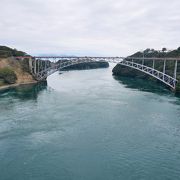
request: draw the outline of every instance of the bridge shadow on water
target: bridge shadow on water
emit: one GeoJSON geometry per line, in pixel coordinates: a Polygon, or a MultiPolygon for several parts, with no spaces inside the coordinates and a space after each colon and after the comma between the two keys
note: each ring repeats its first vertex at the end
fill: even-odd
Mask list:
{"type": "Polygon", "coordinates": [[[1,98],[10,97],[17,98],[21,100],[36,100],[38,96],[39,93],[47,88],[47,82],[45,81],[43,82],[42,82],[35,84],[22,85],[15,87],[4,90],[1,91],[0,96],[0,100],[1,98]]]}
{"type": "Polygon", "coordinates": [[[126,77],[114,76],[113,77],[114,79],[118,81],[122,84],[127,88],[134,89],[140,91],[149,92],[157,94],[162,95],[174,96],[180,98],[180,94],[176,94],[174,93],[164,85],[162,83],[158,83],[156,82],[143,79],[139,78],[126,77]]]}

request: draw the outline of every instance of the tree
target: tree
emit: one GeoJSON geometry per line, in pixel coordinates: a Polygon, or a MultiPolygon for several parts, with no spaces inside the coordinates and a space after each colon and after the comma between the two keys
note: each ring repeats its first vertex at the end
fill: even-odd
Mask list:
{"type": "Polygon", "coordinates": [[[167,50],[167,48],[162,48],[162,52],[168,51],[167,50]]]}
{"type": "Polygon", "coordinates": [[[1,68],[0,71],[0,79],[3,79],[5,83],[12,84],[16,82],[17,78],[17,77],[14,71],[11,69],[7,67],[3,68],[1,68]]]}

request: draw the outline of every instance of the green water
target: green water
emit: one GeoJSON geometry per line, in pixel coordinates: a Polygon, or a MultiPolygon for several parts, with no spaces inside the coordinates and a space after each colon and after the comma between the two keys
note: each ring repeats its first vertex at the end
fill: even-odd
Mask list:
{"type": "Polygon", "coordinates": [[[92,70],[63,72],[63,74],[56,73],[48,78],[48,83],[41,84],[33,86],[26,86],[20,87],[6,91],[0,92],[0,180],[120,180],[138,180],[142,179],[155,180],[176,180],[180,179],[180,98],[171,93],[164,88],[146,81],[126,78],[116,78],[112,76],[111,68],[107,69],[98,69],[92,70]]]}

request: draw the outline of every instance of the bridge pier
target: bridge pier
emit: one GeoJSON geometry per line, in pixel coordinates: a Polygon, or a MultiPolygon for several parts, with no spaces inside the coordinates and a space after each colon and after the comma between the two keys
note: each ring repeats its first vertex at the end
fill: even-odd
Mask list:
{"type": "Polygon", "coordinates": [[[155,60],[153,58],[153,67],[151,68],[155,69],[155,60]]]}
{"type": "Polygon", "coordinates": [[[32,75],[33,73],[33,62],[32,58],[29,58],[29,68],[32,75]]]}
{"type": "Polygon", "coordinates": [[[144,56],[142,59],[142,71],[144,67],[144,56]]]}
{"type": "Polygon", "coordinates": [[[174,79],[176,79],[177,75],[177,60],[175,61],[174,74],[174,79]]]}
{"type": "Polygon", "coordinates": [[[37,73],[39,73],[39,58],[37,61],[37,73]]]}
{"type": "Polygon", "coordinates": [[[163,71],[163,81],[164,79],[166,68],[166,59],[164,60],[163,71]]]}
{"type": "Polygon", "coordinates": [[[47,60],[45,60],[45,71],[47,68],[47,60]]]}
{"type": "Polygon", "coordinates": [[[34,61],[34,74],[37,74],[37,69],[36,58],[34,61]]]}
{"type": "Polygon", "coordinates": [[[164,60],[163,71],[163,73],[165,73],[166,67],[166,60],[164,60]]]}
{"type": "Polygon", "coordinates": [[[152,67],[152,74],[154,74],[155,64],[155,60],[153,58],[153,60],[152,64],[153,62],[152,67]]]}
{"type": "Polygon", "coordinates": [[[144,65],[144,57],[143,55],[142,61],[142,65],[144,65]]]}

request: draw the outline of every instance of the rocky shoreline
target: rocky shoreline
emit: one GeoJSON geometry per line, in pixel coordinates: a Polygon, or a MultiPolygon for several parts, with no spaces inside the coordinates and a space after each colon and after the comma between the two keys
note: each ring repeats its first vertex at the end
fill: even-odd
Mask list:
{"type": "Polygon", "coordinates": [[[11,58],[0,58],[0,90],[18,86],[20,85],[29,84],[34,84],[38,82],[39,81],[36,81],[30,72],[29,67],[29,66],[28,62],[23,61],[19,60],[15,59],[17,58],[9,57],[11,58]]]}
{"type": "Polygon", "coordinates": [[[6,90],[12,88],[25,85],[31,85],[36,84],[39,82],[37,81],[33,81],[31,82],[21,83],[17,83],[9,85],[6,85],[0,86],[0,91],[6,90]]]}

